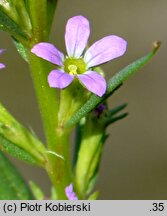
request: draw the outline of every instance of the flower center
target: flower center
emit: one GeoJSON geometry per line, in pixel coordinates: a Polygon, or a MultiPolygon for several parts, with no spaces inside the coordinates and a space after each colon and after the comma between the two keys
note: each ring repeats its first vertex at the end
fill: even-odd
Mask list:
{"type": "Polygon", "coordinates": [[[67,57],[64,62],[64,71],[72,75],[82,74],[86,72],[86,64],[83,60],[82,58],[77,59],[73,58],[69,58],[67,57]]]}
{"type": "Polygon", "coordinates": [[[70,65],[68,66],[69,72],[69,74],[76,75],[77,75],[77,66],[75,65],[70,65]]]}

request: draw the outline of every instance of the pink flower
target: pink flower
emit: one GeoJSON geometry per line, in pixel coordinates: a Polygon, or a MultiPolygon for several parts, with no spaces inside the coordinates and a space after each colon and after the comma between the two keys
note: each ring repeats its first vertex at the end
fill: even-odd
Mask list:
{"type": "Polygon", "coordinates": [[[65,192],[68,199],[71,200],[78,200],[78,199],[74,191],[73,190],[73,184],[71,183],[70,185],[65,188],[65,192]]]}
{"type": "Polygon", "coordinates": [[[126,50],[127,42],[123,39],[117,36],[113,35],[107,36],[96,42],[92,45],[84,52],[87,44],[90,32],[89,21],[85,17],[81,16],[74,16],[68,20],[66,27],[65,38],[66,49],[68,55],[66,56],[62,53],[53,45],[49,43],[43,42],[37,44],[32,48],[31,52],[44,59],[58,66],[58,69],[52,70],[48,76],[48,80],[50,87],[60,88],[61,89],[65,88],[70,85],[74,78],[78,78],[82,85],[90,91],[97,95],[101,97],[105,94],[107,86],[105,79],[98,73],[93,70],[94,67],[109,61],[113,59],[123,55],[126,50]]]}

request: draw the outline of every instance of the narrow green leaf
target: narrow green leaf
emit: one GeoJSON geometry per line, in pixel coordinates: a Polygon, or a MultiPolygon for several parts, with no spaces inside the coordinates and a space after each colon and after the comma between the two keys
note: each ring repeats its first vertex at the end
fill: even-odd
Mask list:
{"type": "Polygon", "coordinates": [[[111,124],[123,119],[123,118],[127,117],[128,113],[124,113],[120,115],[112,118],[111,119],[107,119],[107,121],[105,123],[106,127],[111,124]]]}
{"type": "MultiPolygon", "coordinates": [[[[33,135],[17,121],[16,120],[0,103],[0,134],[2,139],[3,136],[3,143],[1,139],[1,147],[2,145],[5,151],[7,148],[9,153],[13,153],[12,155],[16,154],[15,150],[13,145],[15,145],[26,152],[34,158],[43,165],[45,160],[45,152],[46,150],[43,144],[33,135]],[[11,144],[9,149],[7,146],[6,142],[4,142],[4,140],[9,140],[7,141],[11,144]]],[[[17,157],[18,159],[18,154],[17,157]]]]}
{"type": "Polygon", "coordinates": [[[75,167],[77,161],[78,155],[79,150],[82,139],[82,131],[83,125],[79,124],[78,124],[76,128],[76,130],[75,135],[76,133],[75,140],[74,152],[73,159],[73,167],[75,167]]]}
{"type": "Polygon", "coordinates": [[[160,44],[161,43],[157,42],[155,43],[154,44],[154,49],[146,55],[130,64],[117,73],[109,80],[108,85],[107,91],[105,95],[103,97],[99,97],[95,95],[92,95],[88,101],[73,115],[71,119],[67,122],[66,127],[71,127],[73,126],[80,121],[81,118],[85,116],[93,109],[99,104],[109,97],[112,92],[120,85],[132,75],[140,69],[151,60],[153,56],[154,56],[160,45],[160,44]]]}
{"type": "Polygon", "coordinates": [[[13,42],[18,52],[25,61],[28,62],[28,59],[27,50],[24,46],[23,44],[18,41],[13,37],[13,42]]]}
{"type": "Polygon", "coordinates": [[[20,26],[20,28],[24,30],[24,32],[26,32],[31,38],[31,33],[32,27],[28,11],[27,10],[26,5],[24,1],[25,0],[12,0],[12,4],[13,4],[11,7],[10,12],[13,12],[15,9],[15,17],[11,17],[10,15],[10,13],[7,13],[9,17],[10,17],[20,26]]]}
{"type": "Polygon", "coordinates": [[[35,183],[32,181],[30,181],[30,186],[33,194],[37,201],[38,200],[44,200],[44,194],[40,187],[35,183]]]}
{"type": "Polygon", "coordinates": [[[32,194],[29,188],[26,184],[24,180],[17,170],[7,158],[0,152],[0,200],[27,200],[34,199],[32,194]]]}
{"type": "Polygon", "coordinates": [[[0,149],[3,151],[7,152],[16,158],[24,161],[31,164],[36,165],[40,165],[40,162],[30,154],[20,147],[13,143],[9,140],[4,137],[4,136],[0,134],[0,149]]]}
{"type": "Polygon", "coordinates": [[[19,37],[27,38],[27,36],[14,21],[9,17],[1,10],[0,11],[0,29],[9,33],[14,36],[21,36],[19,37]]]}
{"type": "Polygon", "coordinates": [[[49,33],[53,22],[54,15],[56,8],[58,0],[48,0],[47,3],[47,25],[48,31],[49,33]]]}
{"type": "Polygon", "coordinates": [[[91,194],[88,198],[88,200],[97,200],[97,199],[99,195],[99,191],[95,191],[95,192],[91,194]]]}
{"type": "Polygon", "coordinates": [[[108,116],[113,116],[117,114],[117,113],[121,111],[125,108],[126,108],[128,104],[126,103],[123,104],[118,106],[110,110],[108,116]]]}
{"type": "MultiPolygon", "coordinates": [[[[93,174],[91,179],[89,181],[88,187],[86,193],[86,194],[90,194],[94,188],[98,178],[99,167],[99,163],[97,166],[97,169],[94,170],[94,174],[93,174]]],[[[99,162],[100,164],[100,159],[99,162]]]]}
{"type": "Polygon", "coordinates": [[[51,187],[51,198],[49,199],[54,200],[58,200],[58,196],[56,191],[54,187],[51,187]]]}

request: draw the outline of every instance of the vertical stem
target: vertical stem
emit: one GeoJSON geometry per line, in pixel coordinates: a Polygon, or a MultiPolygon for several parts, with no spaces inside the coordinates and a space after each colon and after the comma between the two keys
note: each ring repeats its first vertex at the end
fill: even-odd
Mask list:
{"type": "Polygon", "coordinates": [[[71,171],[71,164],[69,156],[70,156],[69,149],[69,132],[65,131],[64,132],[61,128],[57,128],[56,139],[55,151],[54,151],[58,156],[50,154],[49,155],[49,159],[51,163],[48,163],[47,170],[51,180],[54,186],[56,194],[57,194],[57,199],[67,199],[67,197],[65,195],[65,187],[67,187],[71,181],[72,176],[71,171]]]}
{"type": "Polygon", "coordinates": [[[49,87],[47,80],[47,78],[48,74],[51,69],[49,63],[48,63],[32,54],[30,54],[30,61],[31,73],[35,88],[38,101],[42,119],[43,121],[45,132],[46,138],[48,145],[48,146],[52,145],[56,142],[55,135],[57,122],[58,102],[57,94],[55,89],[49,87]]]}
{"type": "Polygon", "coordinates": [[[30,53],[30,62],[32,74],[32,77],[34,84],[37,96],[41,114],[44,126],[46,138],[48,146],[49,152],[53,152],[53,154],[48,153],[48,163],[46,169],[49,175],[57,193],[58,199],[66,199],[64,189],[69,183],[71,178],[71,166],[69,158],[69,132],[64,130],[58,123],[57,114],[58,116],[58,108],[59,104],[55,89],[49,87],[47,80],[48,72],[50,71],[50,67],[48,63],[30,53]],[[56,154],[64,158],[57,157],[56,154]]]}
{"type": "Polygon", "coordinates": [[[71,166],[69,156],[69,132],[64,130],[58,123],[57,114],[58,116],[58,105],[59,107],[58,99],[56,93],[56,89],[50,88],[47,82],[47,77],[49,68],[49,64],[43,60],[40,59],[32,54],[30,54],[30,62],[32,74],[32,79],[33,79],[36,92],[40,109],[41,114],[44,126],[49,152],[53,152],[53,154],[48,153],[48,163],[46,169],[55,188],[59,200],[60,199],[66,199],[64,189],[69,183],[71,178],[71,166]],[[57,154],[64,158],[63,159],[55,155],[57,154]]]}
{"type": "Polygon", "coordinates": [[[34,37],[33,40],[36,44],[37,43],[41,41],[46,41],[47,39],[48,34],[47,27],[47,0],[38,0],[40,1],[34,0],[28,0],[27,3],[31,20],[33,32],[34,37]]]}
{"type": "MultiPolygon", "coordinates": [[[[29,54],[29,59],[32,73],[32,77],[34,84],[39,105],[42,119],[44,127],[48,148],[48,162],[46,165],[46,170],[53,184],[55,191],[57,195],[57,199],[67,199],[65,195],[65,187],[69,184],[71,177],[71,167],[69,157],[69,132],[64,130],[62,126],[60,126],[58,122],[58,118],[59,100],[55,89],[49,87],[47,80],[48,75],[51,70],[50,64],[43,60],[30,53],[29,54]]],[[[47,25],[47,15],[48,7],[46,0],[35,1],[37,0],[29,0],[29,8],[33,30],[32,46],[37,43],[43,41],[48,41],[49,29],[47,25]]]]}

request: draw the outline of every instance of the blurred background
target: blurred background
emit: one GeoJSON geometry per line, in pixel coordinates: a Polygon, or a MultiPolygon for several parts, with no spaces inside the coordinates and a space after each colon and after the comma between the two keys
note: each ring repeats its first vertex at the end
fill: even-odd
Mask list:
{"type": "MultiPolygon", "coordinates": [[[[162,46],[153,60],[135,75],[128,80],[124,84],[110,99],[109,103],[111,108],[122,103],[127,102],[128,106],[125,110],[129,112],[129,116],[125,119],[112,125],[108,130],[110,136],[105,145],[100,171],[100,176],[97,183],[96,188],[100,190],[100,199],[167,199],[167,110],[167,97],[165,92],[167,92],[167,31],[166,27],[167,17],[167,0],[142,0],[138,1],[130,0],[87,0],[83,1],[73,0],[59,0],[52,31],[51,39],[61,51],[65,51],[64,42],[64,30],[66,22],[69,18],[75,15],[84,15],[90,20],[91,26],[90,44],[99,39],[107,35],[112,34],[119,35],[128,41],[128,47],[126,55],[107,64],[103,68],[106,73],[108,78],[126,65],[150,51],[152,43],[156,40],[162,41],[162,46]]],[[[0,101],[17,119],[27,127],[32,128],[42,140],[44,138],[36,100],[28,66],[17,53],[8,35],[2,32],[0,35],[0,48],[7,48],[7,52],[2,55],[0,61],[7,65],[6,69],[0,71],[0,101]]],[[[44,191],[49,195],[49,180],[43,171],[14,160],[14,162],[22,173],[27,181],[31,179],[40,184],[44,191]]]]}

